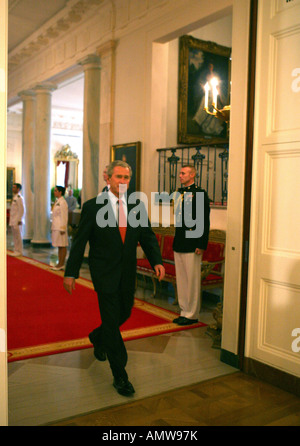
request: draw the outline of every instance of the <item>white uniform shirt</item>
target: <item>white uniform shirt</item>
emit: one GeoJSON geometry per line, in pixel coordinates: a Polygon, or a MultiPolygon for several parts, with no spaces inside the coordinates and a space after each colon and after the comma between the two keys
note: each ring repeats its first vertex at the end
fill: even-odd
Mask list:
{"type": "Polygon", "coordinates": [[[19,222],[20,222],[24,223],[25,209],[24,201],[23,198],[20,193],[16,193],[13,197],[10,209],[10,216],[9,225],[12,226],[18,226],[19,222]]]}
{"type": "Polygon", "coordinates": [[[66,201],[64,197],[60,197],[55,203],[52,210],[52,224],[51,229],[52,231],[57,230],[65,232],[67,231],[68,217],[68,206],[66,201]]]}
{"type": "MultiPolygon", "coordinates": [[[[118,225],[118,212],[117,203],[119,200],[118,196],[117,198],[109,189],[108,194],[108,196],[110,200],[110,202],[112,206],[115,218],[118,225]]],[[[123,208],[126,219],[127,219],[127,203],[123,194],[121,198],[123,204],[123,208]]]]}

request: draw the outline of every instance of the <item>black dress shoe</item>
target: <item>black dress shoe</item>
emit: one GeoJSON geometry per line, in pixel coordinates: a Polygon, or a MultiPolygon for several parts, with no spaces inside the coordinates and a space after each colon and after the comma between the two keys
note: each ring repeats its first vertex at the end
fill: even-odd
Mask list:
{"type": "Polygon", "coordinates": [[[132,396],[135,392],[135,391],[132,385],[128,380],[129,379],[119,378],[114,378],[113,385],[118,392],[120,394],[124,396],[132,396]]]}
{"type": "Polygon", "coordinates": [[[178,325],[184,326],[189,325],[191,325],[198,322],[198,320],[196,319],[189,319],[184,317],[181,321],[178,322],[178,325]]]}
{"type": "Polygon", "coordinates": [[[106,359],[106,353],[98,347],[96,347],[92,340],[90,335],[89,334],[89,339],[92,344],[93,344],[94,348],[94,355],[97,360],[101,361],[105,361],[106,359]]]}
{"type": "Polygon", "coordinates": [[[180,316],[179,317],[174,319],[172,322],[177,324],[183,320],[184,319],[186,319],[184,317],[180,316]]]}

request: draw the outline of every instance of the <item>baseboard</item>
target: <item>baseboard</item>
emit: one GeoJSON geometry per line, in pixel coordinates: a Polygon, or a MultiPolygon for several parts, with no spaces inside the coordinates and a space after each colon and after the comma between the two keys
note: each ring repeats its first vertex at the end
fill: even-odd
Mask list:
{"type": "Polygon", "coordinates": [[[296,396],[300,396],[300,378],[290,374],[282,371],[253,359],[245,357],[243,363],[243,372],[244,372],[257,378],[291,393],[295,394],[296,396]]]}
{"type": "Polygon", "coordinates": [[[239,369],[239,359],[238,355],[224,349],[221,349],[220,360],[225,363],[229,365],[238,369],[239,369]]]}
{"type": "Polygon", "coordinates": [[[52,248],[52,246],[51,242],[47,243],[48,242],[43,243],[35,242],[30,241],[31,245],[35,248],[52,248]]]}

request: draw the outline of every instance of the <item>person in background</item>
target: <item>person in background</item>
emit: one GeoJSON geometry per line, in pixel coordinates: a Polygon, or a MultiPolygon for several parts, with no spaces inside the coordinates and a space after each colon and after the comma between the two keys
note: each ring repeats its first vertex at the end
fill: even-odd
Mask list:
{"type": "Polygon", "coordinates": [[[61,186],[55,186],[54,193],[56,200],[52,210],[52,224],[51,228],[52,234],[52,244],[54,247],[58,247],[58,264],[50,269],[57,271],[64,269],[65,260],[67,252],[68,240],[68,232],[67,228],[68,222],[68,206],[66,201],[64,197],[65,191],[65,187],[61,186]]]}
{"type": "Polygon", "coordinates": [[[77,200],[73,195],[73,189],[69,187],[68,194],[65,198],[65,199],[67,203],[69,212],[71,212],[75,210],[77,206],[77,200]]]}
{"type": "Polygon", "coordinates": [[[22,256],[23,252],[22,230],[22,226],[24,222],[25,211],[25,207],[23,198],[20,192],[23,186],[19,183],[14,183],[12,188],[13,196],[10,211],[10,215],[9,224],[12,229],[13,240],[14,246],[14,251],[13,256],[22,256]]]}
{"type": "Polygon", "coordinates": [[[179,306],[181,311],[179,317],[174,319],[173,322],[181,326],[195,324],[198,320],[201,304],[201,263],[203,254],[207,247],[209,234],[210,220],[210,212],[209,199],[207,193],[202,189],[195,185],[195,181],[196,171],[194,166],[190,165],[186,165],[181,168],[179,177],[182,187],[178,189],[179,195],[178,205],[174,205],[175,218],[181,221],[181,225],[176,225],[175,234],[173,245],[179,306]],[[203,218],[204,226],[202,235],[195,234],[195,237],[187,237],[187,234],[192,234],[192,231],[196,232],[195,227],[201,218],[203,218]],[[196,194],[204,193],[204,207],[197,205],[196,194]],[[194,227],[186,224],[190,215],[190,222],[195,222],[194,227]]]}
{"type": "Polygon", "coordinates": [[[108,176],[107,171],[108,167],[107,165],[103,171],[103,178],[106,183],[107,183],[105,187],[102,190],[102,192],[106,192],[108,191],[110,186],[109,187],[108,180],[108,176]]]}

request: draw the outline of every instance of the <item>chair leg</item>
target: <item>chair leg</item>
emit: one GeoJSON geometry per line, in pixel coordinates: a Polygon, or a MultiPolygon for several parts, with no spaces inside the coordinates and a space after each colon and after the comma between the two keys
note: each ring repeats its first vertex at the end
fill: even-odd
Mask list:
{"type": "Polygon", "coordinates": [[[151,278],[153,285],[153,293],[152,297],[155,298],[157,293],[157,286],[156,281],[153,276],[152,278],[151,276],[151,278]]]}
{"type": "Polygon", "coordinates": [[[178,295],[176,281],[172,283],[173,285],[174,290],[175,294],[175,298],[173,304],[173,305],[177,305],[178,303],[178,295]]]}
{"type": "MultiPolygon", "coordinates": [[[[144,274],[141,274],[143,279],[144,284],[145,286],[142,287],[143,291],[143,297],[145,301],[145,295],[146,283],[146,278],[144,274]]],[[[135,288],[137,291],[137,285],[138,285],[137,281],[138,282],[137,276],[136,274],[136,279],[135,288]]]]}

